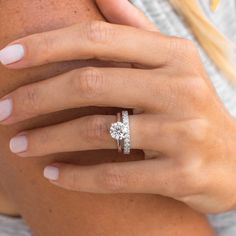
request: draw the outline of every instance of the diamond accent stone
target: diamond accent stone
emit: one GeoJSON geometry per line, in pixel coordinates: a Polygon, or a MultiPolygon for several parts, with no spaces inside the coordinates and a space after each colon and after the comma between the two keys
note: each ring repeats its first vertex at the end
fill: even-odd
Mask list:
{"type": "Polygon", "coordinates": [[[126,138],[129,132],[127,125],[125,125],[125,124],[121,122],[117,122],[112,124],[110,129],[110,133],[113,139],[118,140],[122,140],[126,138]]]}

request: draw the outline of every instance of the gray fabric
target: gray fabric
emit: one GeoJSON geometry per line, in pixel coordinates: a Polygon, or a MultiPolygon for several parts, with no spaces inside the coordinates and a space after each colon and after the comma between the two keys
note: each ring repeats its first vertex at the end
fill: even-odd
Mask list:
{"type": "Polygon", "coordinates": [[[0,236],[31,236],[31,234],[28,228],[25,224],[23,220],[19,218],[8,217],[4,216],[0,216],[0,236]]]}
{"type": "MultiPolygon", "coordinates": [[[[163,33],[182,37],[194,40],[197,43],[193,36],[182,20],[173,10],[167,0],[132,0],[133,3],[145,12],[148,17],[156,23],[159,28],[163,33]]],[[[236,11],[235,0],[222,0],[221,6],[216,13],[212,13],[209,8],[210,4],[210,0],[199,0],[204,11],[212,22],[226,35],[234,41],[236,40],[236,11]]],[[[223,103],[231,114],[236,117],[236,86],[234,86],[226,79],[220,73],[204,52],[199,45],[198,45],[202,58],[202,60],[208,72],[209,76],[217,91],[223,103]]],[[[209,219],[216,230],[219,236],[236,236],[236,212],[228,212],[230,213],[221,214],[214,216],[209,216],[209,219]]],[[[4,217],[0,217],[0,236],[30,236],[29,231],[25,227],[23,221],[4,217]]]]}

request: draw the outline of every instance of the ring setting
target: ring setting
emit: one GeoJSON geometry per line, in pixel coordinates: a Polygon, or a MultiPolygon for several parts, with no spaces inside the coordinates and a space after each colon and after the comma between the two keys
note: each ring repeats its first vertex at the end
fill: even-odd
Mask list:
{"type": "Polygon", "coordinates": [[[126,154],[130,154],[131,145],[130,138],[130,137],[129,116],[128,111],[122,111],[122,115],[121,116],[119,112],[117,115],[117,122],[111,124],[110,131],[111,137],[117,141],[117,145],[119,153],[122,149],[123,147],[123,153],[126,154]],[[119,118],[121,117],[122,119],[119,118]]]}
{"type": "Polygon", "coordinates": [[[110,132],[112,138],[116,140],[121,140],[125,139],[128,133],[128,131],[127,127],[124,123],[120,122],[116,122],[111,125],[110,132]]]}

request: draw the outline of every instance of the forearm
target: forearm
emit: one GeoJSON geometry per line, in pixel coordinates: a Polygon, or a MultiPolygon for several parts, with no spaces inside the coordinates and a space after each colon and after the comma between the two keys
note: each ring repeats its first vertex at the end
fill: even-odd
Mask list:
{"type": "MultiPolygon", "coordinates": [[[[31,159],[18,158],[9,152],[9,139],[22,130],[44,126],[88,114],[115,113],[114,109],[100,109],[91,108],[63,112],[26,121],[10,127],[0,127],[0,142],[2,158],[0,160],[0,176],[1,182],[9,195],[19,208],[21,213],[29,223],[36,235],[50,236],[55,235],[115,235],[173,235],[173,231],[192,236],[195,223],[199,225],[197,235],[208,235],[209,229],[203,218],[185,206],[170,199],[149,195],[113,195],[107,196],[76,193],[65,191],[52,186],[42,177],[42,171],[45,166],[55,160],[83,164],[90,164],[121,159],[115,152],[106,151],[63,154],[31,159]]],[[[102,19],[93,2],[88,0],[40,1],[19,0],[9,1],[5,0],[0,2],[0,30],[1,34],[0,43],[1,48],[10,42],[25,35],[58,28],[85,20],[92,19],[102,19]]],[[[48,78],[80,66],[95,65],[89,62],[68,62],[31,69],[13,71],[0,67],[1,78],[0,85],[0,95],[3,96],[21,85],[48,78]]],[[[137,160],[142,158],[141,152],[135,152],[129,160],[137,160]]]]}

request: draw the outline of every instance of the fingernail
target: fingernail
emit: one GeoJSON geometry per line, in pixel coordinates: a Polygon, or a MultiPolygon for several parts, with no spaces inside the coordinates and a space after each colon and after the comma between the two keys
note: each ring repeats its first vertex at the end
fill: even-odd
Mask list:
{"type": "Polygon", "coordinates": [[[26,137],[27,136],[20,135],[15,137],[10,140],[10,150],[14,153],[18,153],[25,152],[27,150],[28,146],[28,141],[26,137]]]}
{"type": "Polygon", "coordinates": [[[0,51],[0,61],[3,65],[7,65],[13,63],[14,63],[20,60],[24,57],[25,51],[23,46],[19,44],[13,44],[15,45],[11,45],[4,48],[0,51]]]}
{"type": "Polygon", "coordinates": [[[6,99],[1,101],[0,102],[0,121],[2,121],[6,119],[10,116],[12,112],[12,106],[13,108],[12,101],[11,99],[6,99]]]}
{"type": "Polygon", "coordinates": [[[53,166],[48,166],[46,167],[45,167],[44,171],[43,175],[44,173],[44,177],[50,180],[51,180],[55,181],[59,179],[59,169],[57,167],[53,166]]]}

